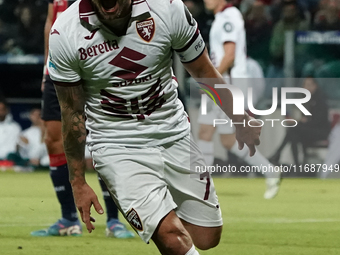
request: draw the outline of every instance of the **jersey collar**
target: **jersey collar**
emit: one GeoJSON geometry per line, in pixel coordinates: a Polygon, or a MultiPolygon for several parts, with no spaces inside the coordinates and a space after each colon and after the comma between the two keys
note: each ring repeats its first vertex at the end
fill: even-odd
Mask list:
{"type": "Polygon", "coordinates": [[[227,3],[222,9],[220,12],[222,12],[226,9],[234,6],[230,3],[227,3]]]}
{"type": "MultiPolygon", "coordinates": [[[[81,0],[79,4],[79,17],[82,25],[84,26],[91,31],[101,26],[102,24],[99,20],[92,5],[91,0],[81,0]]],[[[133,20],[138,20],[145,16],[146,17],[150,17],[150,8],[146,0],[132,0],[132,10],[130,23],[130,25],[133,20]]]]}

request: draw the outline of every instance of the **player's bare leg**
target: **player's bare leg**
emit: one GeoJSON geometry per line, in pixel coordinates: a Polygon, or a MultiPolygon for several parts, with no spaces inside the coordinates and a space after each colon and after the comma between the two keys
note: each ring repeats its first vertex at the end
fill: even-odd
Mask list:
{"type": "MultiPolygon", "coordinates": [[[[264,166],[269,167],[270,165],[274,167],[267,158],[265,158],[258,150],[251,158],[249,155],[249,150],[246,145],[242,150],[239,150],[237,140],[236,142],[236,137],[235,133],[233,134],[221,134],[220,136],[222,144],[225,148],[247,163],[252,166],[264,166]]],[[[280,172],[263,172],[261,168],[262,173],[266,178],[266,185],[267,187],[264,196],[265,199],[270,199],[274,198],[277,194],[279,190],[281,178],[280,172]]]]}
{"type": "Polygon", "coordinates": [[[194,245],[198,248],[202,250],[207,250],[214,247],[218,245],[221,237],[222,231],[222,226],[216,227],[205,227],[194,225],[185,221],[181,219],[181,221],[185,228],[189,233],[193,241],[194,245]]]}
{"type": "Polygon", "coordinates": [[[61,121],[46,121],[44,122],[45,128],[45,143],[48,150],[49,154],[60,154],[64,153],[61,131],[62,126],[61,125],[61,121]]]}
{"type": "Polygon", "coordinates": [[[189,233],[183,225],[181,221],[177,216],[174,211],[172,211],[162,219],[158,225],[152,237],[152,239],[155,243],[162,255],[198,255],[198,253],[193,246],[193,242],[189,233]]]}

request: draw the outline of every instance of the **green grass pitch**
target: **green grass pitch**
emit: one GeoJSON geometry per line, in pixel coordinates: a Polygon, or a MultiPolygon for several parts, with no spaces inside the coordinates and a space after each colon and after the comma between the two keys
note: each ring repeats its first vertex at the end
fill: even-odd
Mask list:
{"type": "MultiPolygon", "coordinates": [[[[218,247],[209,251],[199,252],[204,255],[220,255],[225,254],[238,255],[340,255],[340,180],[294,179],[284,179],[281,191],[275,199],[267,201],[262,198],[265,186],[263,179],[214,179],[220,201],[224,220],[224,229],[221,241],[218,247]]],[[[82,237],[30,237],[31,231],[46,227],[57,220],[60,216],[60,210],[51,183],[48,172],[21,173],[7,172],[0,172],[0,255],[20,254],[27,255],[55,255],[59,254],[82,255],[92,254],[99,255],[113,255],[159,254],[153,242],[146,246],[138,237],[128,240],[119,240],[105,237],[104,233],[106,217],[93,214],[97,218],[96,229],[92,234],[84,233],[82,237]]],[[[95,173],[88,173],[87,177],[88,181],[96,191],[101,200],[101,193],[95,173]]]]}

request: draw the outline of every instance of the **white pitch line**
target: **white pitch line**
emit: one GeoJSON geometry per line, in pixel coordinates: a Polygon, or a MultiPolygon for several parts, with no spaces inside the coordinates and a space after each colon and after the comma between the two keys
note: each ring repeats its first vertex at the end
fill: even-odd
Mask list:
{"type": "MultiPolygon", "coordinates": [[[[47,228],[52,225],[50,224],[52,223],[42,224],[34,224],[18,223],[14,223],[12,224],[0,224],[0,227],[43,227],[47,228]]],[[[96,224],[96,226],[107,226],[104,224],[96,224]]]]}
{"type": "MultiPolygon", "coordinates": [[[[225,218],[224,221],[226,223],[251,223],[272,224],[282,224],[303,223],[319,223],[336,222],[340,222],[340,219],[324,218],[326,219],[315,219],[311,218],[305,219],[296,219],[278,218],[274,218],[270,219],[266,218],[257,219],[251,218],[225,218]]],[[[48,227],[52,224],[49,223],[45,224],[32,224],[18,223],[14,223],[12,224],[0,224],[0,227],[48,227]]],[[[106,224],[97,224],[97,226],[102,225],[104,226],[106,224]]]]}
{"type": "Polygon", "coordinates": [[[303,219],[298,219],[278,218],[263,218],[259,219],[249,218],[241,219],[243,218],[227,218],[223,220],[225,221],[223,222],[233,223],[244,222],[251,223],[255,223],[274,224],[283,224],[302,223],[316,223],[335,222],[340,222],[340,219],[333,219],[329,218],[321,219],[315,219],[311,218],[303,219]]]}

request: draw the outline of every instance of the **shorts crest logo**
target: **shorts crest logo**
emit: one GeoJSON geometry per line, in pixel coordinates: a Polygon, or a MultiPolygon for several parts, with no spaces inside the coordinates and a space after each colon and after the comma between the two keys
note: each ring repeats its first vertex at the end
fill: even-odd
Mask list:
{"type": "Polygon", "coordinates": [[[131,225],[137,230],[139,231],[143,231],[143,226],[138,214],[137,213],[134,208],[133,210],[133,208],[127,213],[126,218],[131,225]]]}
{"type": "Polygon", "coordinates": [[[136,28],[139,35],[144,41],[149,42],[151,41],[154,35],[155,31],[155,23],[153,19],[154,18],[151,18],[146,20],[137,22],[136,24],[136,28]]]}

